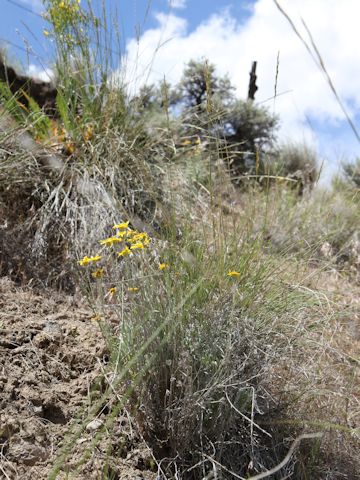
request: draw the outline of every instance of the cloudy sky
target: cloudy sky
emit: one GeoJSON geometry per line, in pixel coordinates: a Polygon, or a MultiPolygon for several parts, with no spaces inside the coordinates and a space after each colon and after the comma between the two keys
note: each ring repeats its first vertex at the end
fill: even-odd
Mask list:
{"type": "MultiPolygon", "coordinates": [[[[258,62],[258,90],[256,100],[281,116],[281,129],[279,135],[283,140],[306,141],[314,145],[325,164],[325,177],[336,171],[340,161],[360,155],[359,143],[347,122],[341,109],[316,63],[272,0],[152,0],[106,0],[109,9],[116,7],[122,38],[122,65],[126,65],[126,77],[134,88],[145,81],[149,83],[163,79],[175,83],[180,77],[185,63],[190,59],[207,58],[216,65],[220,74],[228,74],[241,98],[246,98],[250,67],[253,60],[258,62]],[[277,58],[279,58],[277,82],[277,96],[274,101],[277,58]]],[[[310,31],[338,93],[355,125],[360,131],[360,55],[359,51],[360,31],[358,24],[360,16],[360,0],[278,0],[309,44],[309,37],[302,22],[304,20],[310,31]]],[[[2,42],[6,41],[12,55],[18,57],[34,74],[51,63],[51,43],[41,35],[45,24],[38,14],[42,11],[41,0],[0,0],[3,9],[0,21],[2,42]],[[30,56],[24,53],[31,46],[30,56]]]]}

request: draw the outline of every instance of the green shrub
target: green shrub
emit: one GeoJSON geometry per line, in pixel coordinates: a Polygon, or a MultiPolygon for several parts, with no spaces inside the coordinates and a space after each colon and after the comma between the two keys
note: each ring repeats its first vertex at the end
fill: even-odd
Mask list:
{"type": "Polygon", "coordinates": [[[271,163],[271,168],[275,174],[295,180],[295,184],[301,194],[304,189],[311,189],[318,179],[320,173],[319,168],[320,168],[317,155],[314,149],[305,143],[286,143],[277,148],[272,154],[274,158],[271,163]]]}
{"type": "Polygon", "coordinates": [[[352,163],[345,163],[342,165],[343,173],[347,182],[351,185],[357,188],[360,188],[360,158],[358,158],[352,163]]]}

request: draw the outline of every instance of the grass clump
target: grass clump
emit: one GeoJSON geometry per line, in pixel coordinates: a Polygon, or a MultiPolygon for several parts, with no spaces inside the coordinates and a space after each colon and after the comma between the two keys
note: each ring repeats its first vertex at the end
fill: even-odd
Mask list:
{"type": "MultiPolygon", "coordinates": [[[[270,417],[276,404],[268,391],[274,360],[284,359],[300,343],[300,334],[294,334],[295,325],[301,326],[303,315],[298,313],[305,304],[311,309],[313,300],[303,292],[294,290],[287,285],[291,276],[284,259],[280,261],[262,254],[263,242],[260,235],[254,242],[249,232],[238,230],[224,232],[220,225],[213,230],[210,238],[203,234],[207,226],[188,223],[183,229],[183,237],[179,242],[160,245],[153,239],[147,247],[148,252],[131,254],[134,244],[126,240],[128,234],[148,238],[145,233],[132,233],[131,229],[118,231],[123,240],[118,243],[119,236],[108,238],[110,256],[100,267],[102,271],[111,272],[111,278],[92,278],[99,269],[88,274],[88,285],[93,304],[97,306],[99,318],[106,319],[109,309],[117,314],[117,324],[101,323],[110,341],[113,361],[112,370],[126,371],[123,381],[130,391],[123,391],[126,403],[153,451],[163,478],[171,478],[175,471],[182,478],[202,478],[212,471],[234,472],[241,477],[277,465],[276,459],[285,454],[285,448],[281,441],[282,433],[276,428],[265,429],[258,424],[270,417]]],[[[283,471],[289,472],[294,469],[291,461],[283,471]]]]}

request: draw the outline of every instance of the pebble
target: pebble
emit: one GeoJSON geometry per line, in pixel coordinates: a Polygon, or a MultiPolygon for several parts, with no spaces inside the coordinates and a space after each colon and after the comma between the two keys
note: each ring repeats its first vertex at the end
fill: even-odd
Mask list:
{"type": "Polygon", "coordinates": [[[103,424],[103,421],[99,419],[95,419],[89,423],[86,427],[86,431],[91,432],[98,430],[103,424]]]}

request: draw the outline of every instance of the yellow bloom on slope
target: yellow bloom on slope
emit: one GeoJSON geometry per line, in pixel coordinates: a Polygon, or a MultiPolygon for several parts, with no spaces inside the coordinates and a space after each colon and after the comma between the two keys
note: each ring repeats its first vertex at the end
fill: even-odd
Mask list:
{"type": "Polygon", "coordinates": [[[64,150],[66,154],[70,156],[71,155],[75,152],[75,144],[71,142],[67,142],[64,146],[64,150]]]}
{"type": "Polygon", "coordinates": [[[104,269],[102,268],[100,268],[96,270],[90,274],[95,278],[101,278],[104,274],[104,269]]]}
{"type": "Polygon", "coordinates": [[[240,275],[240,273],[236,271],[229,271],[227,274],[227,276],[234,277],[239,277],[240,275]]]}
{"type": "Polygon", "coordinates": [[[169,265],[165,263],[161,263],[158,268],[160,269],[158,270],[162,270],[161,271],[166,269],[169,268],[169,265]]]}
{"type": "Polygon", "coordinates": [[[121,239],[127,235],[127,231],[125,230],[121,230],[117,232],[116,235],[117,237],[121,239]]]}
{"type": "Polygon", "coordinates": [[[119,224],[115,224],[113,227],[113,229],[127,229],[129,224],[129,221],[125,222],[119,224]]]}
{"type": "Polygon", "coordinates": [[[126,290],[129,292],[135,292],[139,291],[139,288],[137,287],[130,287],[126,290]]]}
{"type": "Polygon", "coordinates": [[[92,126],[90,125],[89,124],[86,128],[85,132],[83,134],[83,138],[85,141],[89,141],[93,138],[94,134],[94,131],[92,126]]]}
{"type": "Polygon", "coordinates": [[[99,261],[102,257],[99,255],[95,256],[90,257],[86,256],[82,259],[78,261],[79,265],[81,266],[85,266],[89,264],[89,263],[93,263],[99,261]]]}
{"type": "Polygon", "coordinates": [[[108,292],[109,295],[112,296],[116,293],[117,289],[116,287],[113,287],[109,289],[108,292]]]}
{"type": "Polygon", "coordinates": [[[148,238],[148,234],[144,232],[136,234],[131,238],[129,240],[130,243],[135,243],[139,241],[146,240],[148,238]]]}
{"type": "Polygon", "coordinates": [[[147,236],[143,241],[144,246],[148,246],[150,243],[151,239],[147,236]]]}
{"type": "Polygon", "coordinates": [[[108,246],[112,246],[114,243],[118,243],[122,241],[122,239],[117,236],[113,237],[110,237],[100,241],[99,243],[102,245],[108,246]]]}
{"type": "Polygon", "coordinates": [[[143,249],[145,248],[143,243],[141,242],[137,242],[139,243],[136,243],[132,245],[131,245],[130,249],[133,250],[139,249],[143,249]]]}
{"type": "Polygon", "coordinates": [[[118,253],[118,256],[123,257],[129,255],[133,254],[132,253],[131,250],[127,247],[125,247],[122,251],[118,253]]]}

